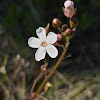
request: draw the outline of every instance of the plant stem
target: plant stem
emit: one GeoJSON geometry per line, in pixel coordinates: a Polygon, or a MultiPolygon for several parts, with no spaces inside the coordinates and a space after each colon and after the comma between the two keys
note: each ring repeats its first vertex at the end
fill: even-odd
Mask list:
{"type": "Polygon", "coordinates": [[[46,58],[44,58],[44,64],[46,64],[46,58]]]}
{"type": "Polygon", "coordinates": [[[58,43],[56,43],[56,46],[58,46],[62,48],[65,48],[65,46],[58,43]]]}
{"type": "Polygon", "coordinates": [[[38,76],[35,80],[31,89],[29,97],[29,100],[31,100],[31,95],[33,91],[36,84],[42,75],[43,73],[44,72],[40,72],[40,74],[38,76]]]}
{"type": "Polygon", "coordinates": [[[36,96],[41,90],[44,86],[47,81],[53,74],[63,59],[68,49],[69,43],[70,42],[66,43],[65,48],[62,54],[57,62],[54,67],[48,75],[44,80],[40,86],[37,90],[36,93],[35,93],[33,98],[37,97],[36,96]]]}
{"type": "Polygon", "coordinates": [[[10,46],[9,45],[7,53],[4,57],[3,63],[1,67],[5,69],[7,64],[8,59],[10,50],[10,46]]]}
{"type": "Polygon", "coordinates": [[[58,27],[58,29],[62,34],[62,31],[60,27],[58,27]]]}
{"type": "Polygon", "coordinates": [[[41,95],[37,94],[38,97],[43,99],[44,100],[49,100],[46,98],[41,95]]]}

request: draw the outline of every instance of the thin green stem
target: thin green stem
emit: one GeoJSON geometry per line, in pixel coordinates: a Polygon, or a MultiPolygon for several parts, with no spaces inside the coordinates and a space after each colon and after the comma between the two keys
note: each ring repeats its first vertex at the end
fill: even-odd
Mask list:
{"type": "Polygon", "coordinates": [[[10,50],[10,46],[9,45],[7,53],[4,57],[3,63],[1,67],[2,68],[4,68],[5,70],[8,59],[10,50]]]}

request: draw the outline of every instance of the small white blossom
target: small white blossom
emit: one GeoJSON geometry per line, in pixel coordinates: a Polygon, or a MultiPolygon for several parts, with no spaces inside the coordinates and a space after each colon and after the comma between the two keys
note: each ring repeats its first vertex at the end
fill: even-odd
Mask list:
{"type": "Polygon", "coordinates": [[[57,35],[53,32],[49,32],[47,36],[46,37],[46,32],[44,28],[43,27],[39,27],[36,31],[36,33],[38,37],[39,38],[31,37],[28,39],[28,45],[33,48],[38,48],[38,49],[35,54],[35,58],[38,62],[39,61],[45,58],[46,52],[47,52],[50,57],[53,58],[57,57],[58,53],[58,49],[57,51],[56,46],[55,48],[53,44],[57,41],[57,35]]]}

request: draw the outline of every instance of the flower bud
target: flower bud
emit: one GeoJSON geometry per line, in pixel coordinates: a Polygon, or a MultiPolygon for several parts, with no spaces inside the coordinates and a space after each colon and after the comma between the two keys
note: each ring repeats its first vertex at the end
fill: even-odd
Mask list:
{"type": "Polygon", "coordinates": [[[56,28],[60,27],[61,23],[61,22],[58,18],[54,18],[52,21],[52,25],[55,29],[56,28]]]}
{"type": "Polygon", "coordinates": [[[72,31],[74,34],[76,30],[76,28],[73,28],[72,31]]]}
{"type": "Polygon", "coordinates": [[[66,41],[65,37],[63,35],[59,34],[57,34],[57,43],[62,44],[64,44],[66,41]]]}
{"type": "Polygon", "coordinates": [[[41,66],[41,71],[44,72],[47,70],[48,63],[45,64],[41,66]]]}
{"type": "Polygon", "coordinates": [[[69,27],[65,24],[63,25],[62,26],[62,30],[64,31],[69,27]]]}
{"type": "Polygon", "coordinates": [[[49,33],[50,29],[49,25],[50,26],[49,22],[45,28],[46,34],[47,35],[49,33]]]}
{"type": "Polygon", "coordinates": [[[64,31],[66,32],[61,33],[65,36],[70,36],[71,34],[71,30],[72,29],[68,28],[64,31]]]}
{"type": "Polygon", "coordinates": [[[71,28],[76,27],[77,27],[78,23],[79,23],[77,18],[73,17],[72,17],[70,21],[70,26],[71,28]]]}
{"type": "Polygon", "coordinates": [[[65,6],[64,11],[64,15],[69,18],[70,18],[75,14],[74,3],[74,2],[70,0],[66,0],[68,1],[65,1],[64,6],[65,6]]]}
{"type": "Polygon", "coordinates": [[[44,88],[44,89],[46,93],[49,89],[49,88],[53,86],[50,82],[47,82],[44,88]]]}

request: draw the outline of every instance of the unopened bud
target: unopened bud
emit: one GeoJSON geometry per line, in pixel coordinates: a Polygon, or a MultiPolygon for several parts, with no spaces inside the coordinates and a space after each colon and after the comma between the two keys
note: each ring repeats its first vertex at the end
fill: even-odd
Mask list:
{"type": "Polygon", "coordinates": [[[48,63],[45,64],[41,66],[41,71],[44,72],[47,70],[48,63]]]}
{"type": "Polygon", "coordinates": [[[76,28],[73,28],[72,30],[73,34],[76,30],[76,28]]]}
{"type": "Polygon", "coordinates": [[[47,35],[49,33],[50,29],[49,25],[50,26],[49,22],[45,28],[46,34],[47,35]]]}
{"type": "Polygon", "coordinates": [[[70,21],[70,26],[71,28],[76,27],[77,27],[78,23],[79,23],[77,18],[73,17],[72,17],[70,21]]]}
{"type": "Polygon", "coordinates": [[[66,41],[65,37],[63,35],[59,34],[57,34],[57,43],[62,44],[64,44],[66,41]]]}
{"type": "Polygon", "coordinates": [[[52,21],[52,26],[55,28],[59,28],[61,24],[61,22],[58,18],[54,18],[52,21]]]}
{"type": "Polygon", "coordinates": [[[69,18],[71,18],[74,14],[75,16],[74,3],[74,2],[70,0],[66,0],[64,4],[65,8],[63,8],[64,15],[69,18]]]}
{"type": "Polygon", "coordinates": [[[69,27],[65,24],[63,25],[62,26],[62,30],[64,31],[69,27]]]}
{"type": "Polygon", "coordinates": [[[65,36],[70,36],[71,34],[71,30],[72,29],[68,28],[64,31],[66,32],[61,33],[65,36]]]}
{"type": "Polygon", "coordinates": [[[50,82],[47,82],[44,88],[45,90],[45,92],[47,92],[49,88],[53,86],[50,82]]]}

